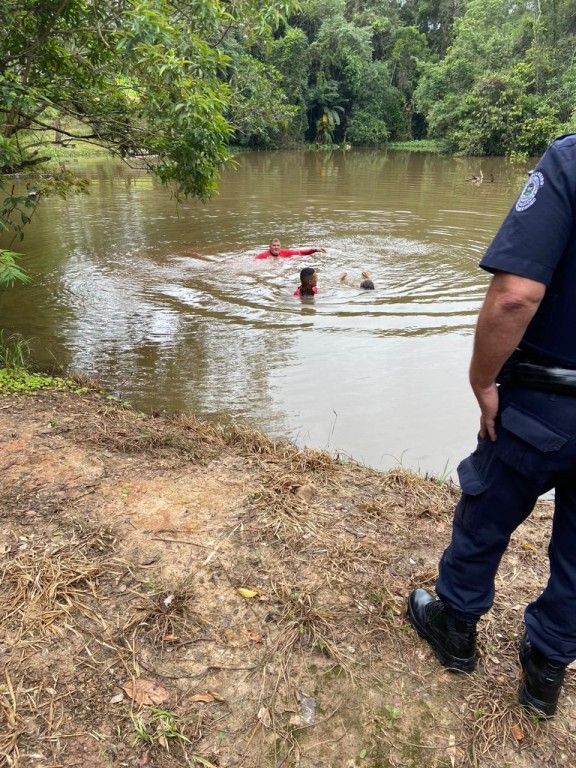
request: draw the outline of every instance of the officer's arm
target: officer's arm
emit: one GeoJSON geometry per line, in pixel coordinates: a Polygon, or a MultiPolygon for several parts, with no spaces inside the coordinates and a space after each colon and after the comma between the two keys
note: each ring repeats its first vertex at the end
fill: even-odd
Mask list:
{"type": "Polygon", "coordinates": [[[478,317],[475,336],[473,355],[469,373],[470,383],[481,410],[481,419],[480,432],[484,438],[487,434],[492,440],[496,439],[494,424],[498,407],[498,396],[495,380],[503,364],[517,347],[545,294],[546,286],[540,282],[508,273],[499,272],[494,275],[478,317]]]}

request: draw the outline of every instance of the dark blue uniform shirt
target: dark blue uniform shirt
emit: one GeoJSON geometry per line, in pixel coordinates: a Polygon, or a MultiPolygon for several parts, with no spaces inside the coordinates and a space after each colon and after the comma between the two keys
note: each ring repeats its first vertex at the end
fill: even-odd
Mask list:
{"type": "Polygon", "coordinates": [[[548,287],[538,310],[527,329],[520,346],[529,353],[534,353],[551,364],[576,368],[576,135],[567,135],[558,138],[551,144],[536,166],[515,204],[508,214],[479,265],[490,272],[506,272],[537,281],[548,287]]]}

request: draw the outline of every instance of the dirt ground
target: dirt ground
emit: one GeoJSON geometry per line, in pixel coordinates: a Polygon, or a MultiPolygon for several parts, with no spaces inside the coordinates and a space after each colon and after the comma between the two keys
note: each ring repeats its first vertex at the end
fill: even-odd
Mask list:
{"type": "Polygon", "coordinates": [[[516,535],[500,570],[496,606],[480,625],[481,662],[476,674],[456,676],[441,669],[404,619],[405,596],[414,585],[433,586],[438,558],[448,539],[456,489],[401,470],[381,473],[310,450],[302,451],[242,428],[209,426],[190,417],[163,418],[138,414],[96,394],[48,393],[0,397],[0,500],[3,523],[0,533],[0,764],[19,768],[174,767],[263,768],[520,767],[576,765],[576,687],[570,670],[556,720],[541,724],[517,706],[518,669],[516,651],[524,604],[538,593],[548,576],[545,549],[552,511],[542,504],[516,535]]]}

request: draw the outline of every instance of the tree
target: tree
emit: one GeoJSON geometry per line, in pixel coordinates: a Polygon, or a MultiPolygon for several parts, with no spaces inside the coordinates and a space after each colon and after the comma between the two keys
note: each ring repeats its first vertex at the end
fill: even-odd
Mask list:
{"type": "MultiPolygon", "coordinates": [[[[235,127],[232,123],[246,108],[245,82],[236,79],[221,45],[230,34],[243,35],[247,46],[260,35],[270,35],[293,4],[287,0],[229,0],[47,0],[5,0],[0,6],[0,187],[6,189],[7,175],[38,170],[50,155],[50,141],[55,134],[63,145],[78,142],[98,144],[124,159],[139,154],[164,183],[173,183],[176,193],[206,198],[214,191],[221,166],[230,158],[228,144],[235,127]]],[[[61,194],[81,188],[68,171],[52,172],[47,182],[42,173],[29,177],[24,195],[6,194],[0,209],[0,228],[20,237],[41,197],[56,191],[61,194]]],[[[252,71],[265,83],[267,79],[253,66],[252,71]]]]}
{"type": "Polygon", "coordinates": [[[407,0],[401,4],[400,13],[403,22],[408,26],[414,26],[425,35],[431,51],[443,57],[449,48],[453,40],[454,21],[464,13],[465,0],[407,0]]]}
{"type": "Polygon", "coordinates": [[[554,135],[558,132],[559,124],[553,109],[548,103],[526,92],[525,72],[517,66],[510,74],[487,76],[477,82],[471,93],[462,100],[460,110],[458,126],[450,135],[450,147],[470,155],[508,155],[518,151],[532,156],[540,154],[554,135]]]}
{"type": "Polygon", "coordinates": [[[283,136],[288,130],[292,121],[299,108],[288,103],[286,95],[282,89],[282,77],[276,68],[263,62],[238,47],[230,56],[230,73],[228,81],[233,93],[226,116],[234,130],[233,142],[241,146],[255,146],[266,147],[277,146],[283,136]]]}
{"type": "Polygon", "coordinates": [[[0,53],[3,65],[0,86],[0,133],[2,137],[0,168],[4,174],[38,166],[45,158],[45,136],[58,128],[64,143],[77,140],[101,144],[123,157],[133,154],[157,155],[154,170],[166,181],[175,180],[183,192],[205,196],[213,189],[215,171],[226,157],[226,143],[230,130],[223,115],[230,91],[217,75],[224,62],[221,54],[203,38],[223,20],[217,3],[189,3],[189,12],[200,6],[205,11],[202,23],[193,25],[167,0],[106,0],[96,3],[89,0],[61,0],[57,6],[49,0],[7,0],[2,7],[0,53]],[[70,127],[62,129],[63,117],[70,127]]]}
{"type": "Polygon", "coordinates": [[[347,138],[352,144],[376,146],[385,144],[390,137],[397,139],[407,137],[409,133],[406,106],[399,90],[392,85],[388,65],[383,61],[366,62],[355,83],[353,103],[347,125],[347,138]]]}
{"type": "Polygon", "coordinates": [[[299,27],[287,26],[283,34],[273,41],[266,60],[274,65],[281,76],[281,87],[288,101],[296,110],[290,124],[286,129],[285,136],[292,141],[301,141],[308,128],[307,114],[307,106],[310,100],[309,80],[310,76],[310,44],[304,31],[299,27]]]}
{"type": "Polygon", "coordinates": [[[405,137],[407,123],[402,96],[391,80],[390,69],[380,55],[386,50],[390,56],[396,31],[387,15],[391,4],[383,0],[356,2],[341,0],[308,0],[302,3],[301,11],[290,18],[291,28],[275,44],[275,50],[283,55],[278,65],[283,74],[283,86],[290,99],[305,107],[307,118],[306,137],[319,143],[350,141],[356,144],[382,145],[391,137],[405,137]],[[285,52],[294,52],[295,56],[286,57],[285,52]],[[295,35],[295,26],[301,34],[295,35]]]}
{"type": "Polygon", "coordinates": [[[554,76],[554,66],[543,38],[543,21],[535,4],[527,0],[518,3],[507,0],[469,0],[465,14],[456,22],[454,42],[443,60],[426,64],[415,93],[415,99],[427,118],[431,136],[444,140],[448,150],[474,154],[508,154],[519,151],[531,154],[540,152],[560,128],[561,120],[560,104],[545,94],[550,92],[550,84],[554,76]]]}

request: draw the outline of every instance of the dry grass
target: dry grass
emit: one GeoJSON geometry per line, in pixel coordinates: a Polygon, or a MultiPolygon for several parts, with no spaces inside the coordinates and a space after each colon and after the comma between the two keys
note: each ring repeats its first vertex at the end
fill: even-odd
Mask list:
{"type": "MultiPolygon", "coordinates": [[[[10,651],[4,657],[0,694],[0,709],[4,726],[0,732],[0,762],[12,767],[27,766],[30,754],[53,755],[56,764],[74,765],[68,746],[74,739],[88,739],[98,752],[98,742],[107,740],[106,731],[115,729],[121,752],[147,746],[138,742],[133,708],[110,703],[115,684],[142,676],[138,660],[148,646],[160,652],[168,646],[181,647],[199,630],[191,609],[192,593],[184,583],[167,595],[148,590],[131,575],[131,567],[108,554],[110,542],[114,540],[109,530],[82,528],[76,525],[59,530],[59,543],[41,547],[19,539],[0,569],[0,625],[2,645],[10,651]],[[121,612],[118,607],[124,600],[131,618],[120,625],[121,612]]],[[[180,716],[168,710],[161,722],[172,723],[174,729],[148,745],[166,752],[164,766],[177,766],[201,736],[203,715],[187,708],[186,727],[179,731],[180,716]]],[[[146,706],[138,716],[145,724],[156,710],[146,706]]]]}
{"type": "Polygon", "coordinates": [[[204,636],[209,632],[202,620],[192,609],[196,600],[192,586],[184,581],[173,588],[146,594],[134,601],[131,615],[121,629],[122,635],[135,637],[140,643],[146,641],[160,654],[168,647],[175,648],[197,640],[199,636],[204,636]]]}
{"type": "MultiPolygon", "coordinates": [[[[275,617],[278,630],[273,649],[284,670],[284,680],[294,677],[295,655],[321,653],[353,680],[368,687],[382,685],[382,671],[376,660],[385,646],[395,680],[412,678],[425,687],[427,678],[415,674],[413,652],[406,654],[406,647],[420,644],[403,620],[406,595],[413,586],[434,587],[437,555],[422,558],[418,547],[429,551],[431,532],[442,526],[448,539],[451,512],[459,492],[454,486],[427,480],[401,469],[379,476],[352,465],[343,468],[336,479],[331,477],[312,505],[303,504],[296,494],[299,478],[289,475],[267,477],[261,492],[251,497],[246,532],[274,544],[275,599],[280,607],[275,617]],[[329,500],[336,496],[341,504],[330,513],[329,500]],[[298,574],[298,587],[291,586],[295,570],[298,574]]],[[[566,764],[566,755],[576,755],[576,743],[569,727],[538,723],[518,707],[516,649],[521,622],[515,585],[504,586],[502,599],[510,608],[493,612],[480,634],[483,672],[453,684],[461,693],[459,740],[455,753],[462,765],[478,766],[515,765],[515,753],[547,754],[551,764],[566,764]],[[549,743],[546,750],[539,739],[544,730],[549,743]]],[[[401,750],[397,765],[444,765],[448,734],[436,733],[437,747],[395,732],[394,745],[401,750]],[[400,756],[407,753],[420,755],[411,762],[400,756]]],[[[545,548],[545,535],[537,542],[532,536],[513,549],[525,557],[545,548]]],[[[375,743],[389,745],[389,734],[383,730],[375,743]]],[[[452,677],[448,676],[445,694],[451,695],[452,677]]],[[[390,708],[382,721],[390,726],[390,708]]],[[[297,749],[286,734],[286,746],[297,749]]]]}
{"type": "Polygon", "coordinates": [[[11,633],[12,641],[19,644],[34,642],[45,634],[74,628],[80,615],[92,618],[95,614],[89,602],[100,599],[97,589],[101,575],[118,572],[118,564],[94,558],[94,553],[100,554],[103,548],[102,542],[110,536],[108,531],[98,531],[90,535],[84,533],[78,538],[73,530],[72,540],[45,547],[30,545],[23,536],[6,553],[9,557],[0,568],[0,627],[11,633]]]}
{"type": "Polygon", "coordinates": [[[29,463],[3,492],[5,537],[0,554],[0,709],[0,755],[10,768],[31,768],[30,755],[42,754],[46,766],[154,765],[160,768],[191,765],[281,768],[448,768],[535,768],[576,764],[576,694],[570,673],[558,719],[548,724],[535,721],[518,707],[516,646],[522,624],[522,606],[536,595],[546,579],[546,548],[549,510],[541,508],[513,540],[499,576],[497,605],[480,626],[480,669],[472,676],[445,674],[404,620],[405,597],[413,585],[433,587],[438,557],[450,534],[450,520],[458,489],[400,469],[383,474],[312,451],[302,451],[236,425],[220,426],[181,416],[166,419],[146,417],[93,396],[46,395],[38,400],[38,435],[56,451],[72,444],[103,462],[102,475],[82,482],[80,463],[61,485],[56,505],[29,463]],[[216,461],[219,474],[243,472],[241,506],[233,505],[229,516],[197,518],[204,526],[158,538],[126,521],[128,509],[118,500],[115,528],[96,525],[98,505],[121,496],[125,472],[149,473],[157,487],[184,479],[191,485],[213,470],[216,461]],[[140,706],[121,693],[126,681],[149,679],[166,690],[166,702],[140,706]],[[165,578],[155,560],[159,548],[166,563],[181,558],[181,578],[165,578]],[[132,535],[136,562],[119,555],[132,535]],[[47,436],[45,425],[56,411],[59,427],[47,436]],[[24,514],[34,506],[37,531],[24,514]],[[154,547],[152,558],[141,557],[140,547],[154,547]],[[237,588],[252,587],[254,597],[242,597],[237,588]],[[178,735],[162,738],[171,727],[178,735]]]}
{"type": "Polygon", "coordinates": [[[37,738],[43,742],[66,738],[61,730],[64,724],[64,701],[74,693],[68,685],[60,690],[56,668],[46,677],[35,679],[29,673],[40,657],[63,641],[66,647],[82,645],[88,635],[105,631],[106,623],[100,608],[106,602],[109,583],[125,571],[118,561],[101,556],[110,544],[110,532],[106,530],[87,530],[75,525],[58,535],[58,540],[45,546],[20,536],[6,552],[0,571],[0,624],[3,645],[9,650],[4,659],[3,673],[4,685],[0,686],[0,701],[8,728],[0,737],[0,752],[8,765],[19,766],[22,746],[37,738]]]}
{"type": "Polygon", "coordinates": [[[323,606],[318,604],[316,597],[283,584],[272,584],[272,595],[278,611],[275,621],[277,631],[272,650],[275,657],[287,658],[295,652],[318,652],[340,665],[347,673],[351,673],[353,660],[339,647],[335,637],[335,625],[339,618],[323,606]]]}

